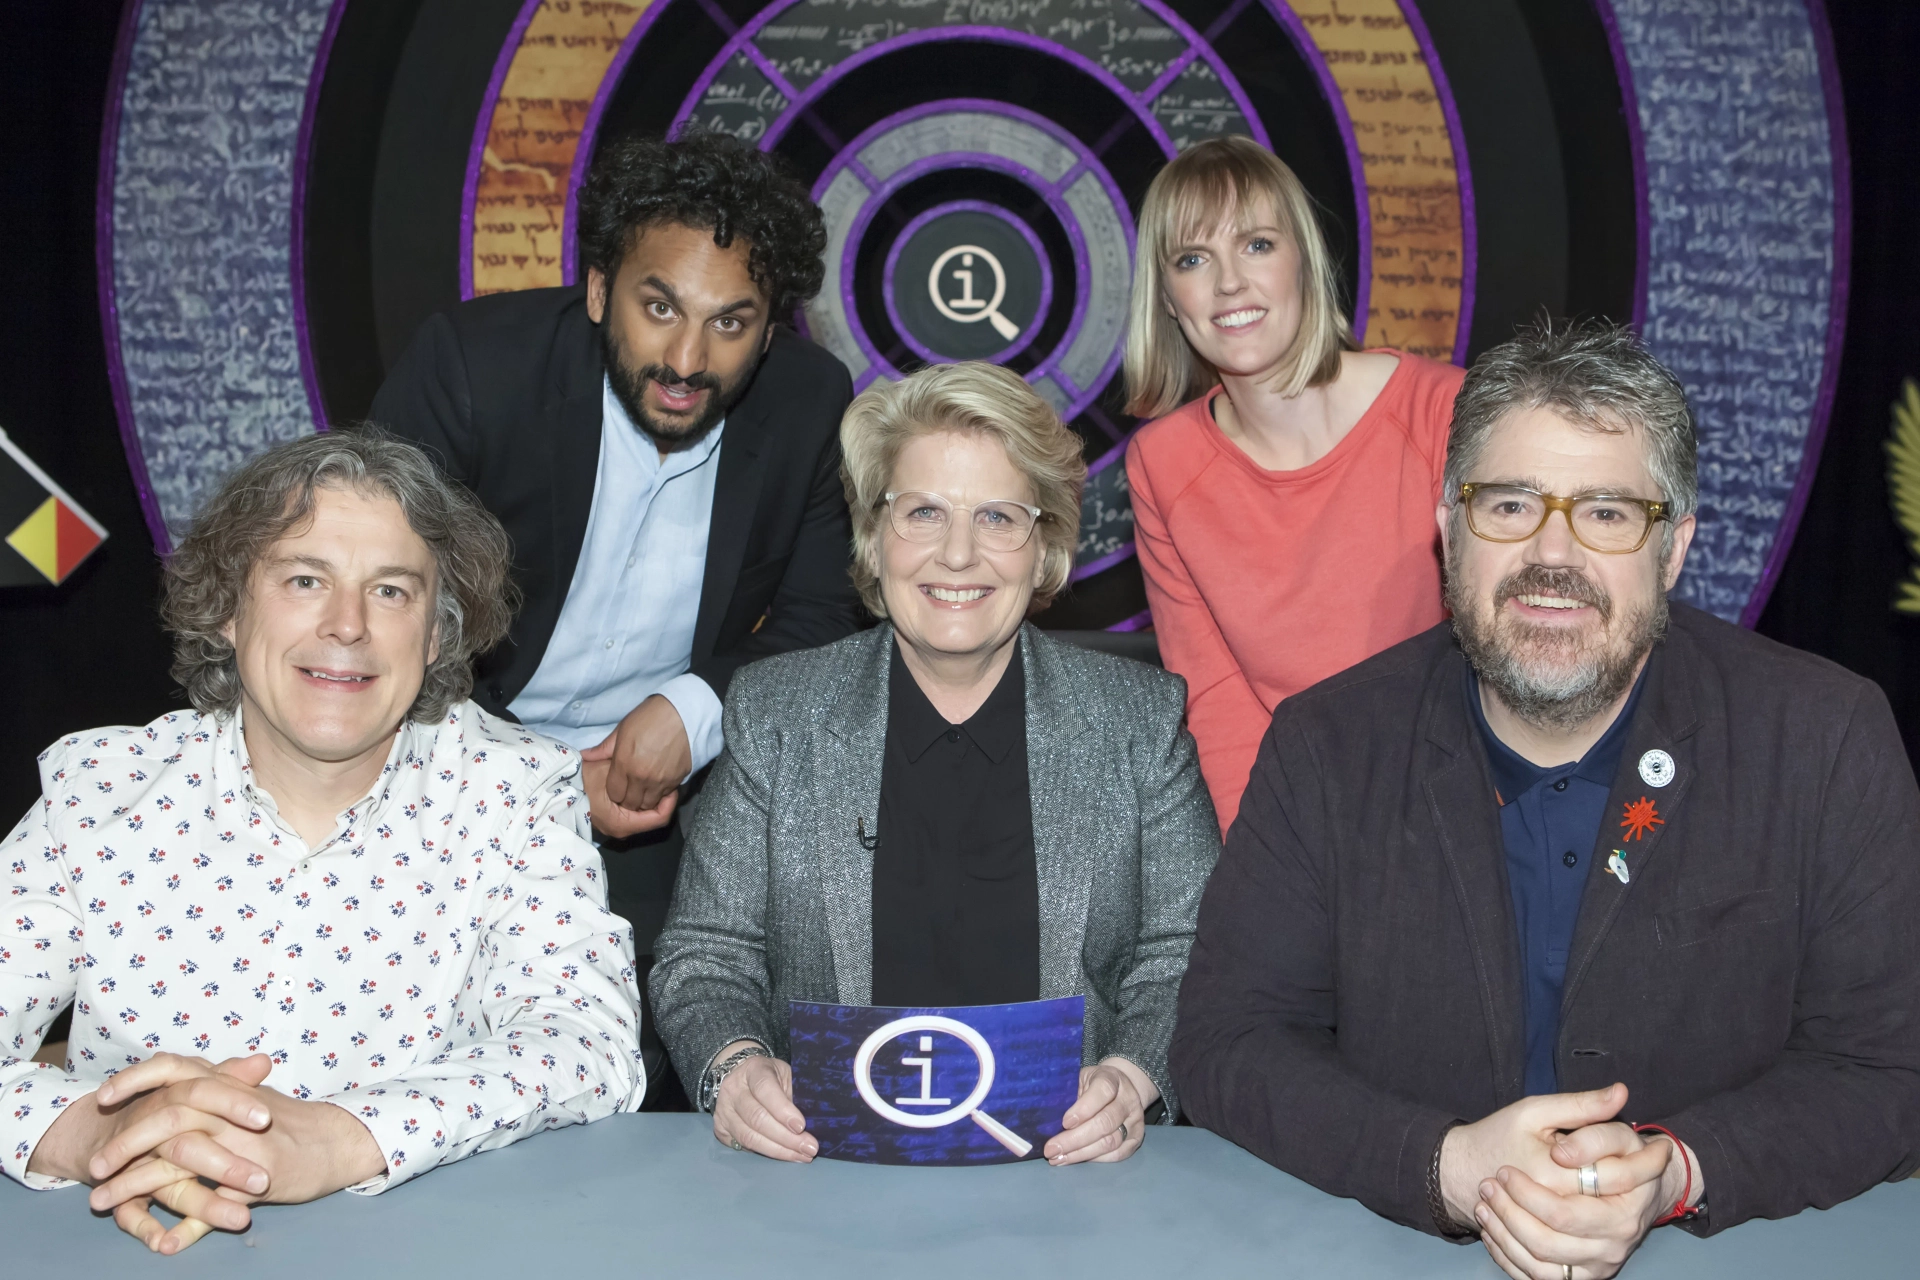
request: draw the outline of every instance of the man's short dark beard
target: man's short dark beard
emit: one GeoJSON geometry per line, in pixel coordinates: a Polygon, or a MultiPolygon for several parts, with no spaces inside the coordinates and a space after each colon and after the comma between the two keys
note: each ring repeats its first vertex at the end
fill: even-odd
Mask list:
{"type": "Polygon", "coordinates": [[[1480,602],[1463,598],[1456,555],[1448,556],[1446,597],[1459,645],[1479,677],[1517,718],[1537,728],[1567,732],[1588,724],[1613,705],[1630,687],[1643,659],[1666,632],[1670,614],[1665,591],[1655,591],[1653,602],[1625,615],[1624,643],[1616,649],[1592,649],[1560,679],[1546,679],[1529,670],[1519,651],[1522,644],[1546,641],[1566,653],[1578,643],[1574,638],[1516,620],[1501,621],[1501,605],[1518,595],[1555,594],[1593,606],[1606,624],[1612,621],[1616,603],[1600,586],[1576,571],[1531,564],[1500,582],[1485,616],[1479,610],[1480,602]]]}
{"type": "Polygon", "coordinates": [[[696,373],[684,377],[665,365],[649,365],[637,369],[627,364],[609,318],[599,326],[604,363],[614,395],[631,421],[663,452],[669,453],[692,448],[717,426],[745,393],[762,357],[759,353],[735,379],[727,383],[710,373],[696,373]],[[653,419],[645,407],[644,392],[649,381],[683,385],[708,391],[703,411],[686,427],[663,424],[653,419]]]}

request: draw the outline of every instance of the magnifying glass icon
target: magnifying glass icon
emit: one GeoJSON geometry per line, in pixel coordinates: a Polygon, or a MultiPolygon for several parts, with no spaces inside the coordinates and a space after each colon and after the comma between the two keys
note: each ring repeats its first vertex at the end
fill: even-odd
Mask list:
{"type": "Polygon", "coordinates": [[[1005,298],[1007,283],[1006,272],[996,255],[979,246],[964,244],[949,248],[937,258],[929,274],[928,287],[932,302],[941,314],[956,323],[969,324],[986,318],[1003,339],[1011,342],[1021,333],[1020,327],[998,310],[1005,298]],[[973,293],[976,257],[989,269],[995,279],[991,299],[979,299],[973,293]],[[945,298],[942,289],[942,272],[957,255],[961,257],[963,264],[952,273],[962,284],[962,296],[954,299],[945,298]]]}
{"type": "MultiPolygon", "coordinates": [[[[868,1036],[856,1054],[853,1069],[854,1083],[861,1097],[873,1111],[896,1124],[915,1129],[934,1129],[949,1125],[964,1117],[971,1119],[1017,1157],[1025,1158],[1033,1149],[1032,1144],[978,1108],[990,1091],[995,1078],[995,1058],[990,1044],[977,1030],[955,1019],[936,1015],[915,1015],[887,1023],[868,1036]],[[916,1032],[941,1032],[960,1040],[976,1055],[980,1075],[972,1091],[958,1105],[930,1113],[907,1112],[880,1096],[872,1081],[872,1065],[879,1050],[898,1037],[916,1032]]],[[[923,1079],[929,1078],[930,1067],[923,1067],[923,1079]]],[[[927,1100],[945,1103],[946,1099],[927,1100]]]]}

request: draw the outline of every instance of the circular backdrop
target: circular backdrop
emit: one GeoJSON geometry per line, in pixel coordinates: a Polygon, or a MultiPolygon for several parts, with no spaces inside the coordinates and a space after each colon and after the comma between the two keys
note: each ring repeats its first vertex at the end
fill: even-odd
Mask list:
{"type": "Polygon", "coordinates": [[[1019,6],[927,5],[907,0],[463,0],[131,0],[118,51],[101,157],[99,285],[121,425],[156,543],[165,548],[219,474],[271,442],[363,415],[380,378],[425,316],[466,296],[575,283],[574,195],[599,143],[632,130],[726,129],[782,156],[810,185],[830,228],[826,288],[795,322],[844,361],[860,385],[942,359],[990,359],[1024,376],[1085,439],[1090,469],[1073,590],[1043,618],[1049,626],[1143,627],[1147,616],[1120,458],[1132,430],[1116,375],[1132,266],[1133,216],[1156,169],[1194,139],[1243,132],[1274,147],[1318,200],[1364,340],[1463,362],[1537,311],[1630,318],[1686,384],[1701,420],[1703,521],[1679,595],[1729,618],[1757,618],[1810,483],[1837,365],[1847,263],[1845,146],[1823,15],[1813,0],[1755,7],[1732,0],[1541,0],[1520,11],[1404,0],[1034,0],[1019,6]]]}

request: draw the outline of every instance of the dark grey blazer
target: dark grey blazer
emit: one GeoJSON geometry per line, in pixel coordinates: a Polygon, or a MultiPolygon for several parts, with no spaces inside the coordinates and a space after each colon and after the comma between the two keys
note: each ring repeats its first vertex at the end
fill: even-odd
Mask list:
{"type": "MultiPolygon", "coordinates": [[[[871,856],[856,824],[877,830],[893,630],[884,625],[828,646],[767,659],[738,671],[724,707],[726,745],[697,807],[649,986],[656,1025],[691,1096],[715,1052],[737,1038],[756,1038],[786,1057],[788,999],[864,1004],[871,1000],[871,856]]],[[[1086,997],[1085,1061],[1121,1054],[1139,1065],[1164,1093],[1169,1121],[1178,1111],[1165,1056],[1200,896],[1220,850],[1217,823],[1184,722],[1185,681],[1141,663],[1070,647],[1028,625],[1022,631],[1032,815],[1039,887],[1041,997],[1086,997]]]]}
{"type": "MultiPolygon", "coordinates": [[[[1701,1231],[1833,1204],[1914,1169],[1920,1157],[1920,793],[1884,696],[1871,681],[1676,604],[1669,636],[1654,649],[1589,870],[1566,973],[1556,1067],[1565,1091],[1628,1084],[1626,1119],[1664,1123],[1691,1145],[1704,1166],[1710,1209],[1701,1231]],[[1663,822],[1642,839],[1624,839],[1624,809],[1646,797],[1663,822]],[[1671,753],[1676,773],[1664,788],[1643,782],[1637,763],[1653,747],[1671,753]],[[1625,886],[1603,868],[1615,848],[1631,868],[1625,886]]],[[[1464,661],[1445,623],[1286,701],[1278,708],[1203,907],[1171,1057],[1189,1115],[1285,1170],[1400,1222],[1432,1231],[1424,1189],[1431,1152],[1450,1120],[1476,1120],[1524,1095],[1522,972],[1492,778],[1463,696],[1464,661]]]]}

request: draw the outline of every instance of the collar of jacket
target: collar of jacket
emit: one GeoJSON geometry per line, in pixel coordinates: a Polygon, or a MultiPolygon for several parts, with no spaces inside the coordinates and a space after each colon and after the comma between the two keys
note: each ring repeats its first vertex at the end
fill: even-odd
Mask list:
{"type": "MultiPolygon", "coordinates": [[[[768,367],[781,361],[796,335],[776,323],[770,344],[744,395],[727,414],[715,480],[714,505],[692,649],[696,661],[712,653],[744,559],[763,478],[760,456],[775,420],[778,379],[765,377],[768,367]]],[[[561,397],[547,403],[545,430],[553,445],[552,494],[553,562],[548,568],[555,582],[570,583],[582,550],[593,501],[603,426],[603,399],[606,371],[598,328],[592,324],[581,306],[577,322],[585,328],[574,340],[576,358],[566,362],[561,397]]],[[[552,618],[539,619],[542,634],[551,637],[565,593],[556,594],[552,618]]],[[[519,684],[522,688],[539,661],[536,655],[519,684]]]]}

